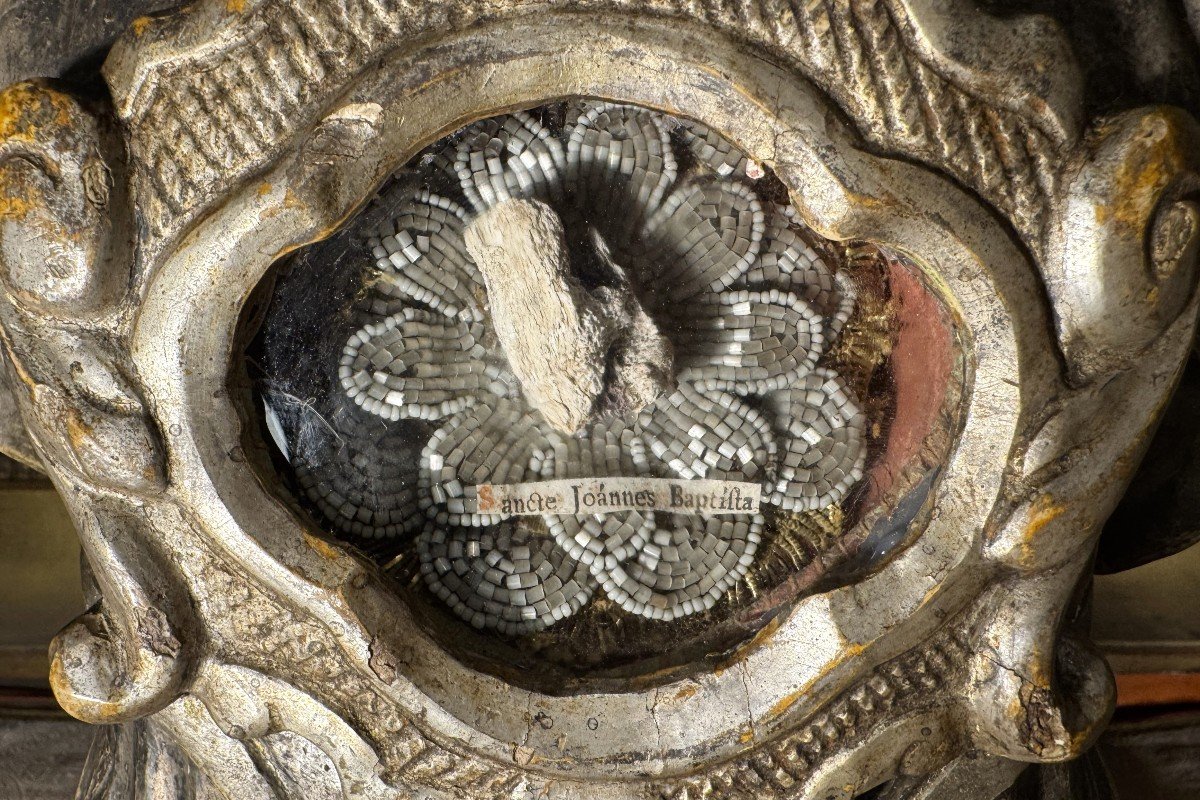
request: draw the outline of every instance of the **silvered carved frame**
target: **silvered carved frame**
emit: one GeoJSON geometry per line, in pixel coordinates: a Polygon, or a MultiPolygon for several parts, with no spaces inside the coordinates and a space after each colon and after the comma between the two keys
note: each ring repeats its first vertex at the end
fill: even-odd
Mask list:
{"type": "Polygon", "coordinates": [[[113,109],[90,109],[44,85],[6,91],[0,171],[0,259],[7,292],[0,305],[8,374],[33,450],[75,515],[97,600],[53,645],[52,684],[63,707],[84,721],[125,724],[136,740],[110,738],[86,776],[88,797],[608,798],[846,797],[898,776],[906,796],[933,797],[961,786],[999,793],[1024,763],[1067,760],[1087,749],[1112,712],[1112,676],[1074,623],[1100,526],[1123,491],[1180,371],[1196,327],[1197,125],[1181,111],[1152,107],[1085,122],[1076,66],[1059,32],[1044,18],[992,19],[962,0],[864,0],[805,3],[753,0],[351,2],[206,0],[171,18],[137,21],[105,64],[113,109]],[[859,582],[806,598],[715,670],[655,688],[560,696],[520,689],[460,664],[429,637],[375,570],[300,521],[250,467],[229,385],[242,306],[274,261],[331,233],[417,150],[471,120],[575,94],[632,102],[704,122],[776,171],[805,223],[831,240],[870,240],[916,263],[963,331],[964,421],[914,542],[859,582]],[[135,758],[142,772],[173,790],[139,795],[101,762],[135,758]],[[50,280],[43,255],[54,246],[69,255],[50,280]]]}

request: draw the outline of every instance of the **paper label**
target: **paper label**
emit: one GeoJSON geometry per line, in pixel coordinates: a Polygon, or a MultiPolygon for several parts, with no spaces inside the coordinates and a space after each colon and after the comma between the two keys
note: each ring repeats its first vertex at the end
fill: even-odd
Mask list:
{"type": "Polygon", "coordinates": [[[479,513],[510,515],[554,515],[599,514],[634,510],[661,511],[686,514],[715,515],[759,512],[761,489],[759,484],[718,480],[684,480],[634,477],[622,478],[555,480],[516,484],[484,484],[477,487],[479,513]]]}

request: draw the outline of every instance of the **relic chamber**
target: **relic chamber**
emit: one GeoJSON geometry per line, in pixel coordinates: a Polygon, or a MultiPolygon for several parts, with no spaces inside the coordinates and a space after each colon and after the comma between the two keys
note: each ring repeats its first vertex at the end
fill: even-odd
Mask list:
{"type": "Polygon", "coordinates": [[[965,368],[956,320],[912,259],[863,241],[831,242],[807,227],[778,177],[704,124],[647,108],[595,99],[572,98],[472,122],[411,158],[339,232],[280,261],[260,286],[243,316],[244,370],[233,375],[246,419],[246,444],[266,481],[314,527],[361,552],[387,574],[431,637],[471,666],[550,692],[661,681],[721,662],[802,597],[862,577],[913,540],[957,430],[965,368]],[[589,500],[588,513],[563,513],[562,503],[589,500]]]}

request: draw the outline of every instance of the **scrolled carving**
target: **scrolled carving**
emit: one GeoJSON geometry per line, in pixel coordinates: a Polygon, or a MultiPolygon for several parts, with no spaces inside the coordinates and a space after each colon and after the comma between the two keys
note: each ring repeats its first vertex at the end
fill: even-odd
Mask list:
{"type": "Polygon", "coordinates": [[[1194,201],[1182,200],[1169,203],[1157,213],[1149,236],[1152,268],[1155,278],[1162,282],[1182,271],[1186,273],[1194,268],[1200,241],[1200,209],[1194,201]]]}
{"type": "Polygon", "coordinates": [[[114,320],[114,282],[108,269],[112,218],[108,213],[112,182],[97,121],[71,98],[45,86],[26,82],[0,93],[0,173],[5,199],[0,212],[0,277],[7,291],[0,316],[12,390],[39,456],[65,489],[92,504],[76,513],[82,542],[105,596],[99,605],[71,624],[54,640],[51,675],[63,705],[80,718],[107,723],[137,718],[166,706],[180,686],[188,665],[179,631],[188,622],[180,585],[147,537],[146,505],[153,505],[166,486],[164,447],[128,358],[121,349],[114,320]],[[127,535],[143,546],[138,570],[131,569],[127,535]]]}
{"type": "Polygon", "coordinates": [[[95,301],[99,294],[95,266],[105,253],[109,229],[107,211],[112,181],[111,172],[99,150],[99,135],[96,120],[71,98],[37,83],[19,83],[0,92],[0,191],[4,199],[0,205],[0,264],[4,263],[6,284],[23,297],[48,309],[79,309],[95,301]]]}
{"type": "Polygon", "coordinates": [[[1042,269],[1056,305],[1059,335],[1070,365],[1070,379],[1078,384],[1129,366],[1191,302],[1196,280],[1194,246],[1196,230],[1191,223],[1188,198],[1197,192],[1196,152],[1200,151],[1200,129],[1193,118],[1177,110],[1163,108],[1128,112],[1099,126],[1086,145],[1086,153],[1064,177],[1063,197],[1048,235],[1042,269]],[[1100,271],[1097,279],[1080,279],[1077,265],[1084,260],[1100,271]]]}

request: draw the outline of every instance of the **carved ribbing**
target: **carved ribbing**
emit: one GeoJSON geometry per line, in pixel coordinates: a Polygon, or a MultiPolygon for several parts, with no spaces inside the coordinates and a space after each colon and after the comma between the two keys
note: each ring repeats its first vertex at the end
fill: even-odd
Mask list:
{"type": "Polygon", "coordinates": [[[658,800],[741,800],[769,796],[784,796],[807,778],[824,759],[867,735],[878,725],[901,709],[910,710],[925,700],[944,702],[944,690],[969,655],[967,643],[958,632],[945,632],[922,645],[878,667],[851,689],[842,693],[804,725],[733,760],[711,768],[694,778],[662,785],[658,789],[658,800]]]}
{"type": "MultiPolygon", "coordinates": [[[[238,24],[244,33],[222,52],[205,54],[211,68],[200,70],[191,58],[153,67],[126,115],[132,126],[140,175],[152,187],[141,199],[144,215],[158,235],[171,235],[202,210],[227,183],[264,167],[348,79],[398,42],[435,31],[460,30],[487,19],[537,12],[542,3],[516,3],[506,12],[480,0],[418,4],[370,0],[328,3],[311,0],[261,3],[238,24]],[[181,149],[197,158],[180,158],[181,149]]],[[[916,158],[957,178],[997,207],[1031,245],[1039,240],[1055,188],[1054,163],[1069,142],[1035,113],[1008,110],[938,71],[908,39],[900,0],[647,0],[576,0],[574,7],[597,12],[632,11],[705,23],[784,59],[831,95],[868,138],[889,151],[916,158]]]]}

